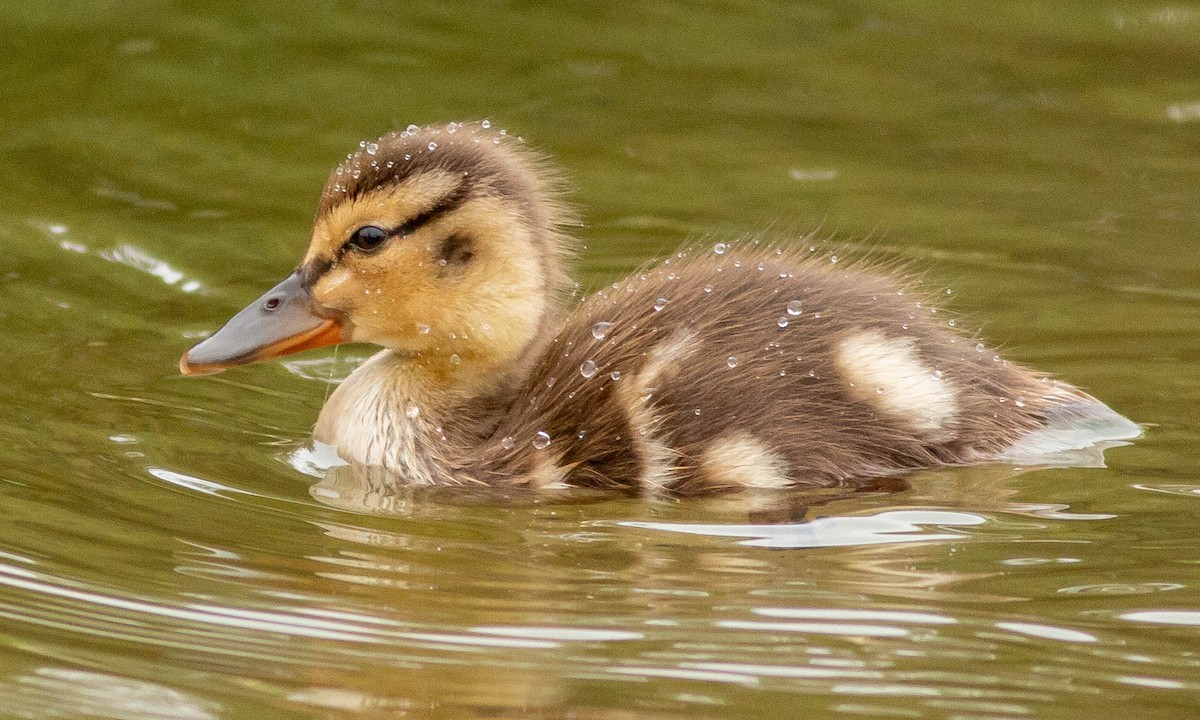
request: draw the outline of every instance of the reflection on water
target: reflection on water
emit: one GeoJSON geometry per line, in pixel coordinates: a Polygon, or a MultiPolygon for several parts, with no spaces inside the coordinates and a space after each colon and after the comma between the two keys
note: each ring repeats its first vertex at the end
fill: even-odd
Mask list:
{"type": "Polygon", "coordinates": [[[967,513],[930,510],[885,511],[869,517],[828,517],[801,524],[773,525],[699,525],[626,521],[624,525],[663,531],[722,537],[745,537],[754,539],[741,541],[741,545],[778,548],[811,548],[962,539],[963,535],[945,530],[952,527],[977,525],[987,522],[984,517],[967,513]]]}
{"type": "Polygon", "coordinates": [[[293,14],[268,5],[215,0],[131,14],[112,4],[73,2],[0,4],[8,93],[0,99],[0,309],[5,377],[0,393],[0,716],[19,718],[245,719],[545,718],[754,720],[780,717],[1103,718],[1126,706],[1149,718],[1194,717],[1200,685],[1200,536],[1196,532],[1200,382],[1200,187],[1194,59],[1200,50],[1200,13],[1184,7],[1031,3],[609,3],[581,12],[564,4],[328,3],[293,14]],[[1062,376],[1152,429],[1134,444],[1048,466],[1051,442],[1027,443],[1018,464],[912,474],[857,489],[693,499],[418,492],[337,462],[306,444],[323,397],[373,350],[352,345],[196,381],[177,377],[178,355],[295,265],[328,167],[362,138],[396,126],[488,116],[558,157],[584,210],[583,292],[701,235],[836,233],[853,250],[917,265],[927,284],[1014,358],[1062,376]]]}
{"type": "Polygon", "coordinates": [[[214,720],[220,716],[220,708],[178,691],[152,683],[127,679],[120,676],[58,667],[39,667],[28,673],[0,682],[0,703],[8,717],[35,720],[61,716],[61,708],[70,708],[74,717],[109,718],[116,720],[135,718],[150,720],[214,720]]]}

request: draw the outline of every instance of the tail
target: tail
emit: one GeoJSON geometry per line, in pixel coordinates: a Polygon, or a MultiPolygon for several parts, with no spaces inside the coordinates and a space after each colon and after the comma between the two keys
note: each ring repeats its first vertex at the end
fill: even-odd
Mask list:
{"type": "Polygon", "coordinates": [[[1052,381],[1049,392],[1043,397],[1045,424],[1020,438],[998,455],[997,459],[1006,462],[1031,465],[1064,465],[1090,467],[1104,467],[1103,452],[1107,448],[1123,445],[1142,434],[1142,428],[1090,395],[1068,384],[1052,381]]]}

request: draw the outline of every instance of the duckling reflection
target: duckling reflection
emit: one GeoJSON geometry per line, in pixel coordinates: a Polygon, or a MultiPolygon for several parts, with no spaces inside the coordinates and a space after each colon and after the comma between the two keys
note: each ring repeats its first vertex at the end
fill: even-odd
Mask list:
{"type": "Polygon", "coordinates": [[[180,359],[184,374],[216,373],[229,367],[350,340],[384,347],[340,384],[320,413],[314,435],[350,462],[384,468],[412,485],[518,487],[542,491],[566,487],[616,488],[645,493],[709,494],[731,490],[836,486],[922,468],[981,463],[1141,434],[1138,427],[1081,390],[1000,358],[992,349],[955,329],[896,272],[817,255],[806,242],[726,244],[683,251],[571,306],[569,263],[576,245],[565,229],[577,221],[560,197],[558,176],[540,155],[490,125],[453,123],[444,127],[411,128],[363,144],[335,168],[322,194],[308,250],[297,271],[180,359]]]}

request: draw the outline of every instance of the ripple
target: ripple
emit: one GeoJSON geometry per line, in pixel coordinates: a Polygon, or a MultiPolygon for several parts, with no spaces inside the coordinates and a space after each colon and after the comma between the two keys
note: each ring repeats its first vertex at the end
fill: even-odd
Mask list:
{"type": "Polygon", "coordinates": [[[147,472],[154,477],[165,482],[194,491],[209,495],[222,496],[226,493],[233,494],[253,494],[243,490],[223,485],[212,481],[157,467],[148,467],[147,472]]]}
{"type": "Polygon", "coordinates": [[[693,669],[678,667],[674,668],[660,667],[610,667],[605,670],[613,674],[638,676],[648,678],[654,677],[693,680],[705,682],[711,682],[732,683],[751,686],[757,685],[759,681],[757,677],[745,674],[707,670],[693,669]]]}
{"type": "Polygon", "coordinates": [[[1186,484],[1156,484],[1140,483],[1131,485],[1136,489],[1181,496],[1196,497],[1200,497],[1200,485],[1186,484]]]}
{"type": "Polygon", "coordinates": [[[780,548],[806,548],[852,546],[910,542],[922,542],[942,540],[961,540],[965,535],[952,532],[929,532],[922,526],[933,526],[941,530],[948,527],[981,525],[987,522],[986,517],[964,512],[933,510],[896,510],[868,516],[826,517],[803,523],[771,525],[732,525],[621,521],[621,526],[714,537],[741,537],[754,538],[737,543],[746,546],[780,548]]]}
{"type": "Polygon", "coordinates": [[[786,666],[715,662],[683,662],[681,667],[703,670],[766,677],[815,679],[845,678],[850,679],[875,679],[883,677],[883,673],[878,671],[806,666],[786,666]]]}
{"type": "Polygon", "coordinates": [[[184,293],[193,293],[206,290],[198,280],[189,278],[185,273],[172,267],[167,263],[152,256],[145,251],[130,245],[120,245],[113,249],[99,252],[99,256],[106,260],[123,265],[148,274],[159,279],[167,285],[176,287],[184,293]]]}
{"type": "Polygon", "coordinates": [[[544,640],[594,642],[635,640],[645,638],[643,633],[630,631],[601,629],[557,627],[479,626],[471,628],[472,632],[509,637],[544,640]]]}
{"type": "Polygon", "coordinates": [[[942,625],[955,624],[959,622],[954,618],[938,614],[899,611],[821,608],[754,608],[753,613],[771,617],[805,619],[875,621],[888,621],[942,625]]]}
{"type": "Polygon", "coordinates": [[[1154,582],[1146,583],[1108,583],[1083,585],[1062,588],[1056,591],[1062,594],[1087,595],[1109,595],[1113,596],[1147,594],[1158,592],[1163,592],[1180,589],[1186,586],[1180,583],[1154,582]]]}
{"type": "Polygon", "coordinates": [[[1097,642],[1098,638],[1091,634],[1080,631],[1053,626],[1030,623],[1016,622],[998,622],[995,627],[1031,637],[1069,642],[1079,642],[1086,643],[1097,642]]]}
{"type": "Polygon", "coordinates": [[[0,684],[0,703],[8,717],[31,718],[62,717],[65,710],[70,717],[119,718],[137,718],[145,720],[215,720],[219,715],[219,709],[211,704],[176,690],[157,684],[104,673],[57,667],[41,667],[32,672],[0,684]]]}
{"type": "Polygon", "coordinates": [[[1200,627],[1200,611],[1194,610],[1144,610],[1123,613],[1119,616],[1124,619],[1139,622],[1175,625],[1200,627]]]}
{"type": "Polygon", "coordinates": [[[790,632],[829,635],[843,635],[865,637],[907,637],[911,632],[903,628],[883,625],[873,625],[850,623],[796,622],[792,623],[733,620],[717,621],[717,627],[732,629],[741,629],[768,632],[790,632]]]}

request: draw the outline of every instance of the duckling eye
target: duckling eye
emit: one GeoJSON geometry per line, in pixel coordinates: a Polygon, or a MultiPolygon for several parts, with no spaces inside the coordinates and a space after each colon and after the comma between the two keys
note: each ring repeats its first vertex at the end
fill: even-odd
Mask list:
{"type": "Polygon", "coordinates": [[[370,252],[378,249],[389,237],[389,233],[380,227],[374,226],[364,226],[355,231],[351,238],[347,241],[346,246],[361,252],[370,252]]]}

